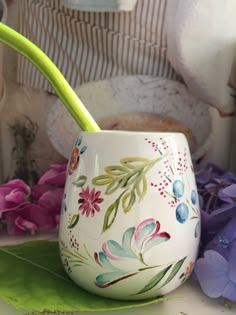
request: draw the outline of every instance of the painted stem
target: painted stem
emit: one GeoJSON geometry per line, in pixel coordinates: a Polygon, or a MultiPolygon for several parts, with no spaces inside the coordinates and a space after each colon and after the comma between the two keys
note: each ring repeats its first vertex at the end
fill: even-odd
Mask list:
{"type": "Polygon", "coordinates": [[[83,131],[100,131],[99,127],[71,87],[66,80],[62,74],[56,66],[43,51],[25,37],[6,25],[0,21],[0,42],[1,42],[12,48],[32,62],[36,67],[49,82],[52,86],[56,93],[63,103],[74,119],[78,124],[83,131]]]}

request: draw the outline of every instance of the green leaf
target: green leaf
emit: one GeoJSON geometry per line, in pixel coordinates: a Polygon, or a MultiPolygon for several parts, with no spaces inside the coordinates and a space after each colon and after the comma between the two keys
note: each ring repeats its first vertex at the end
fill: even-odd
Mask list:
{"type": "Polygon", "coordinates": [[[110,195],[114,193],[114,192],[120,188],[121,184],[121,180],[119,178],[117,179],[113,179],[113,180],[107,187],[105,191],[106,196],[107,195],[110,195]]]}
{"type": "Polygon", "coordinates": [[[124,166],[129,168],[130,169],[135,169],[145,167],[150,161],[149,159],[136,157],[131,157],[133,158],[124,158],[120,160],[121,164],[124,166]]]}
{"type": "Polygon", "coordinates": [[[15,308],[19,308],[28,312],[32,312],[32,310],[53,312],[58,311],[64,312],[83,311],[97,311],[121,309],[142,306],[169,299],[166,297],[152,299],[144,301],[121,301],[108,299],[91,294],[78,287],[67,275],[62,266],[59,253],[58,242],[38,241],[33,241],[27,243],[11,246],[0,247],[0,293],[1,299],[10,304],[15,308]]]}
{"type": "Polygon", "coordinates": [[[120,185],[120,187],[125,188],[126,188],[134,184],[138,179],[140,175],[139,176],[139,172],[134,172],[136,173],[132,173],[127,175],[122,178],[120,185]]]}
{"type": "Polygon", "coordinates": [[[68,228],[71,229],[75,227],[79,221],[80,215],[78,214],[74,214],[72,218],[69,223],[68,228]]]}
{"type": "Polygon", "coordinates": [[[77,140],[75,145],[79,146],[82,142],[82,137],[79,137],[77,140]]]}
{"type": "Polygon", "coordinates": [[[145,176],[141,176],[137,182],[134,187],[136,191],[138,196],[139,196],[140,200],[143,198],[147,191],[147,181],[145,176]]]}
{"type": "Polygon", "coordinates": [[[137,294],[145,293],[146,292],[152,289],[161,281],[172,266],[173,265],[171,265],[167,267],[161,271],[150,280],[147,285],[144,286],[141,290],[136,293],[137,294]]]}
{"type": "Polygon", "coordinates": [[[103,232],[110,228],[114,221],[116,217],[119,205],[119,201],[117,199],[114,203],[109,206],[105,214],[103,226],[103,232]]]}
{"type": "Polygon", "coordinates": [[[174,266],[173,269],[172,269],[170,274],[167,279],[162,285],[161,287],[162,287],[168,284],[175,276],[178,272],[182,266],[184,262],[187,257],[187,256],[177,262],[174,266]]]}
{"type": "Polygon", "coordinates": [[[73,186],[74,185],[77,187],[83,187],[87,180],[87,177],[83,175],[79,176],[76,180],[76,181],[73,182],[73,186]]]}
{"type": "Polygon", "coordinates": [[[199,236],[201,228],[200,221],[198,221],[195,227],[194,234],[195,238],[197,238],[199,236]]]}
{"type": "Polygon", "coordinates": [[[124,194],[121,200],[122,202],[122,207],[125,213],[129,212],[134,204],[136,199],[135,194],[133,190],[130,191],[124,194]]]}
{"type": "Polygon", "coordinates": [[[105,171],[108,175],[117,176],[123,175],[128,173],[129,171],[129,169],[127,167],[119,165],[113,165],[105,167],[105,171]]]}
{"type": "Polygon", "coordinates": [[[104,186],[109,184],[113,182],[113,176],[109,175],[100,175],[92,179],[92,184],[96,186],[104,186]]]}
{"type": "Polygon", "coordinates": [[[80,154],[82,154],[87,150],[87,146],[83,146],[80,150],[80,154]]]}

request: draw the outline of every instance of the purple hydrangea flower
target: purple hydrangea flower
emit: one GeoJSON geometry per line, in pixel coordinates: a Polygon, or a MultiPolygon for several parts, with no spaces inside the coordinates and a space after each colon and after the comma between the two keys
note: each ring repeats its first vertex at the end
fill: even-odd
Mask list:
{"type": "Polygon", "coordinates": [[[204,293],[208,296],[212,298],[217,298],[222,297],[227,299],[233,302],[236,302],[236,266],[232,269],[233,264],[230,264],[221,254],[213,250],[209,250],[204,253],[204,257],[197,260],[194,270],[201,287],[204,293]]]}

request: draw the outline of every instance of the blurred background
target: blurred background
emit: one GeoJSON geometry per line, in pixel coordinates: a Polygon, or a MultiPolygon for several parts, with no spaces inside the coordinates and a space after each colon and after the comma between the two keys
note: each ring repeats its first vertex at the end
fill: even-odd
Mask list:
{"type": "MultiPolygon", "coordinates": [[[[192,5],[190,0],[180,7],[180,1],[150,0],[122,1],[109,1],[107,7],[97,1],[97,6],[89,5],[85,1],[53,0],[0,0],[1,20],[14,28],[38,45],[53,60],[96,119],[106,119],[105,113],[111,115],[118,115],[124,112],[146,112],[176,119],[188,128],[196,141],[192,156],[203,163],[210,161],[236,172],[235,153],[235,138],[236,134],[234,110],[235,96],[235,51],[236,35],[233,27],[235,22],[230,15],[236,4],[231,1],[223,7],[210,0],[196,2],[196,6],[192,5]],[[213,12],[211,24],[202,12],[209,12],[210,8],[213,12]]],[[[0,45],[0,177],[2,182],[17,175],[28,176],[34,180],[46,170],[51,163],[62,163],[66,161],[75,136],[79,131],[47,82],[29,62],[9,48],[0,45]]]]}

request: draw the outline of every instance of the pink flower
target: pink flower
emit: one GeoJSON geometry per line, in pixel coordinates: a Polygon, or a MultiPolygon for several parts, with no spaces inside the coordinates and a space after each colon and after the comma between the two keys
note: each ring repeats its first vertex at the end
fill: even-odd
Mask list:
{"type": "Polygon", "coordinates": [[[39,180],[38,184],[48,184],[64,187],[66,178],[66,171],[67,165],[65,164],[51,164],[49,167],[49,169],[39,180]]]}
{"type": "Polygon", "coordinates": [[[62,188],[57,188],[47,185],[35,185],[32,189],[32,194],[33,200],[35,205],[39,206],[42,210],[41,209],[42,218],[46,213],[46,216],[52,218],[52,222],[48,223],[47,224],[47,228],[53,228],[58,224],[61,207],[62,199],[64,191],[64,189],[62,188]]]}
{"type": "Polygon", "coordinates": [[[98,191],[96,193],[94,187],[90,192],[88,185],[86,189],[82,188],[81,192],[79,194],[80,199],[78,201],[79,205],[80,203],[79,210],[82,211],[82,215],[86,215],[87,218],[90,214],[93,217],[95,213],[100,211],[100,208],[98,204],[102,203],[104,199],[103,198],[99,198],[102,192],[98,191]]]}
{"type": "Polygon", "coordinates": [[[30,187],[25,184],[22,180],[17,179],[9,181],[9,182],[0,186],[0,217],[1,219],[3,213],[6,212],[16,209],[25,205],[29,203],[28,200],[27,200],[30,194],[30,187]]]}
{"type": "Polygon", "coordinates": [[[4,217],[5,222],[7,227],[7,231],[9,235],[21,235],[27,232],[33,233],[39,230],[47,229],[51,229],[55,228],[57,224],[56,220],[56,216],[51,214],[49,209],[36,204],[29,204],[21,209],[16,210],[11,212],[7,212],[4,217]]]}

